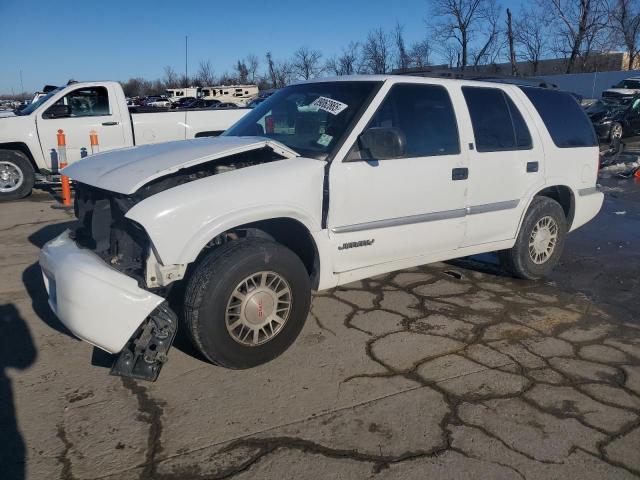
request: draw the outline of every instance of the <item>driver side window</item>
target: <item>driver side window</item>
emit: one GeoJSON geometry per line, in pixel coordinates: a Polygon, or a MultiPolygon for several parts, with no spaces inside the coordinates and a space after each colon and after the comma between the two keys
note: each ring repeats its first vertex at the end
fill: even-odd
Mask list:
{"type": "MultiPolygon", "coordinates": [[[[417,84],[396,84],[391,89],[369,123],[366,129],[377,128],[393,128],[399,130],[405,139],[405,154],[400,158],[405,158],[448,155],[460,153],[459,137],[455,113],[448,93],[445,87],[439,85],[417,84]]],[[[365,158],[366,152],[353,152],[361,158],[365,158]]]]}
{"type": "Polygon", "coordinates": [[[100,116],[110,115],[108,93],[106,87],[89,87],[75,90],[61,98],[54,106],[61,105],[68,107],[69,111],[69,117],[77,117],[100,116]]]}

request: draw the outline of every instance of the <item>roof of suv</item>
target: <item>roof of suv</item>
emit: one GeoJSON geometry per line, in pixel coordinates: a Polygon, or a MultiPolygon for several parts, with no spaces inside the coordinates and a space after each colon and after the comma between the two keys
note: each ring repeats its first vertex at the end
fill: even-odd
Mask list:
{"type": "Polygon", "coordinates": [[[532,87],[557,88],[554,84],[539,84],[539,79],[530,79],[514,77],[513,79],[509,78],[486,77],[486,79],[476,78],[464,79],[466,78],[452,78],[440,76],[421,76],[413,75],[375,74],[373,75],[347,75],[321,78],[295,83],[298,84],[337,81],[393,81],[409,83],[413,82],[420,83],[434,82],[443,84],[463,82],[466,84],[472,84],[491,85],[502,84],[527,86],[532,87]]]}

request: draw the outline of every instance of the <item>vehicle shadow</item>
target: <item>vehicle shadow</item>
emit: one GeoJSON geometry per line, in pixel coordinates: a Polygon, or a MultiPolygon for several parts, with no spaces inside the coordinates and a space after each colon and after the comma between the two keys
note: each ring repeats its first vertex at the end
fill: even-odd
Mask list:
{"type": "Polygon", "coordinates": [[[451,260],[443,262],[453,267],[461,268],[500,277],[510,277],[502,268],[496,253],[485,253],[451,260]]]}
{"type": "Polygon", "coordinates": [[[0,309],[0,470],[3,479],[12,480],[21,480],[25,478],[26,451],[26,445],[18,427],[15,405],[11,381],[7,374],[7,369],[12,368],[22,370],[27,368],[33,364],[37,357],[37,352],[31,335],[26,323],[13,304],[1,304],[0,309]]]}

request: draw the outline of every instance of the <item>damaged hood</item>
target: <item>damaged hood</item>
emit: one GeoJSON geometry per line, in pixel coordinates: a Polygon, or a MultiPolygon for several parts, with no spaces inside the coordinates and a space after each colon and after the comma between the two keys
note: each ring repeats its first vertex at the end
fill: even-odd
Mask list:
{"type": "Polygon", "coordinates": [[[224,137],[210,137],[140,146],[114,150],[94,155],[76,162],[61,171],[74,180],[103,189],[124,194],[131,194],[150,181],[173,173],[181,169],[248,151],[269,148],[288,159],[299,155],[281,143],[262,137],[224,137]]]}

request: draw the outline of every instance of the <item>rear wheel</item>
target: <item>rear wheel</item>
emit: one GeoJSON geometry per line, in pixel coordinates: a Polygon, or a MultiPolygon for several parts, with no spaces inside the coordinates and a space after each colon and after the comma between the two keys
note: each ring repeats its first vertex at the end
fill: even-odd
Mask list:
{"type": "Polygon", "coordinates": [[[30,194],[35,181],[35,172],[29,160],[22,152],[10,150],[0,150],[0,201],[7,201],[19,199],[27,196],[30,194]]]}
{"type": "Polygon", "coordinates": [[[222,366],[239,369],[252,367],[270,361],[285,351],[300,333],[309,311],[311,290],[308,272],[299,257],[282,245],[270,240],[258,238],[246,238],[227,243],[208,254],[196,268],[187,283],[185,295],[185,319],[193,342],[203,355],[211,361],[222,366]]]}
{"type": "Polygon", "coordinates": [[[526,214],[514,247],[508,250],[501,251],[499,255],[503,268],[516,277],[531,280],[539,279],[549,274],[557,264],[563,251],[567,228],[565,213],[559,203],[549,197],[535,197],[532,202],[526,214]]]}

